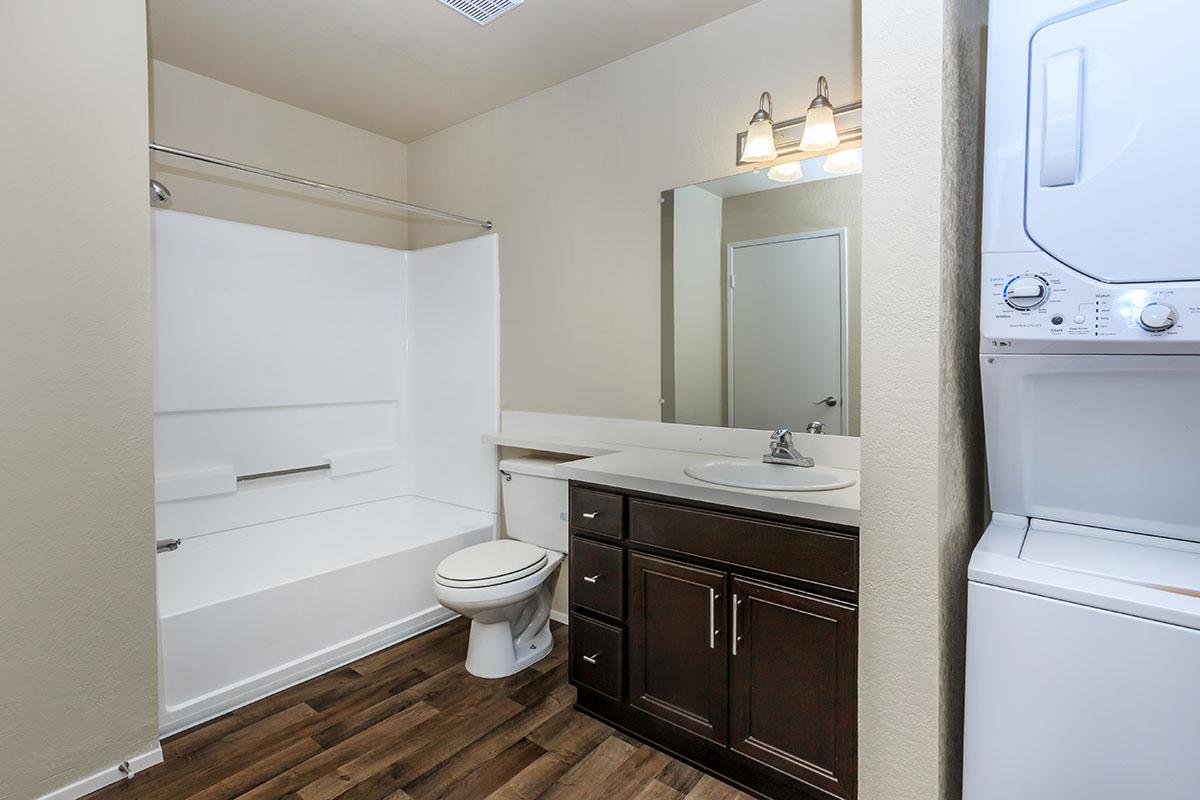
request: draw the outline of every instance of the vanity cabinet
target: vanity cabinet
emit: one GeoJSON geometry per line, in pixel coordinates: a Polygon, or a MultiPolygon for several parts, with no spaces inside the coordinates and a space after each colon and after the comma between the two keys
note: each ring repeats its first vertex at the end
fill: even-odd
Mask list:
{"type": "Polygon", "coordinates": [[[570,677],[578,692],[577,707],[747,791],[765,798],[855,798],[856,778],[858,537],[855,529],[572,483],[570,677]]]}

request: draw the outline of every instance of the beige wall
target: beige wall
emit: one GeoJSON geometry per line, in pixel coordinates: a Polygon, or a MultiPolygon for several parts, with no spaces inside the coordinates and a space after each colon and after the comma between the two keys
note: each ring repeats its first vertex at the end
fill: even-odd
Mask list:
{"type": "MultiPolygon", "coordinates": [[[[504,408],[651,419],[660,418],[660,192],[734,172],[734,135],[745,128],[764,88],[773,91],[777,119],[801,115],[811,99],[818,72],[828,76],[835,105],[859,98],[859,37],[857,2],[819,4],[787,0],[764,0],[720,20],[409,145],[409,191],[415,202],[495,220],[501,248],[502,402],[504,408]]],[[[414,221],[410,227],[413,245],[422,246],[476,234],[474,230],[438,222],[414,221]]]]}
{"type": "Polygon", "coordinates": [[[5,186],[0,195],[0,238],[4,243],[4,284],[0,300],[0,503],[3,510],[0,571],[0,799],[27,800],[150,750],[157,745],[156,654],[152,437],[151,297],[149,244],[145,9],[142,0],[6,2],[1,33],[0,137],[5,155],[5,186]]]}
{"type": "Polygon", "coordinates": [[[924,0],[901,4],[883,0],[863,0],[863,117],[870,141],[868,166],[863,176],[862,423],[862,504],[860,654],[860,796],[865,800],[952,800],[961,794],[961,713],[966,556],[984,524],[985,492],[977,368],[978,205],[981,49],[986,6],[984,0],[924,0]]]}
{"type": "MultiPolygon", "coordinates": [[[[724,202],[721,255],[723,263],[727,257],[727,245],[731,243],[828,228],[847,228],[848,373],[848,435],[859,436],[861,399],[860,330],[861,281],[862,175],[851,175],[726,198],[724,202]]],[[[724,262],[720,272],[726,273],[724,262]]]]}
{"type": "MultiPolygon", "coordinates": [[[[152,138],[161,143],[400,200],[406,199],[407,162],[404,144],[158,61],[152,61],[152,138]]],[[[155,155],[153,173],[173,193],[172,209],[341,239],[401,248],[409,244],[404,212],[171,156],[155,155]]]]}

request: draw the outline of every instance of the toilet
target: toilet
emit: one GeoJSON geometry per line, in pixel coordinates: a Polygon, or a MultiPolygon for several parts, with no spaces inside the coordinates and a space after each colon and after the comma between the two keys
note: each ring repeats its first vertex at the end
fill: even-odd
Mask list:
{"type": "Polygon", "coordinates": [[[545,657],[553,649],[549,621],[554,585],[568,545],[567,506],[567,481],[555,476],[555,467],[562,459],[526,456],[500,460],[502,495],[507,538],[478,544],[449,555],[436,567],[435,594],[441,605],[472,620],[465,668],[472,674],[484,678],[499,678],[514,674],[545,657]]]}

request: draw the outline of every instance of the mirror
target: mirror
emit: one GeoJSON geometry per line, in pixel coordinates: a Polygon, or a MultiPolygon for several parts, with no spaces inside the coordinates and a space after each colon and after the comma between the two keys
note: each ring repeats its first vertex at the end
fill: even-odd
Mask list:
{"type": "Polygon", "coordinates": [[[787,184],[770,179],[765,168],[662,192],[662,420],[668,422],[761,429],[785,427],[802,433],[815,423],[813,433],[859,435],[859,292],[861,225],[861,160],[840,153],[830,172],[825,155],[787,164],[799,176],[787,184]]]}

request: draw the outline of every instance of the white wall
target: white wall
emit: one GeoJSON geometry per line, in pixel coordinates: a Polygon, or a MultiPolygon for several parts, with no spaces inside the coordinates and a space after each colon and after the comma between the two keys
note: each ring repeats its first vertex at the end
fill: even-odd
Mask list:
{"type": "Polygon", "coordinates": [[[953,800],[960,795],[962,692],[967,554],[985,524],[985,486],[977,357],[978,331],[980,110],[981,56],[986,10],[985,0],[928,0],[899,4],[885,0],[863,0],[863,89],[869,160],[863,174],[862,459],[859,764],[860,796],[864,800],[953,800]],[[920,102],[914,102],[913,87],[920,87],[920,102]]]}
{"type": "MultiPolygon", "coordinates": [[[[735,133],[745,128],[764,88],[775,93],[777,119],[801,115],[812,97],[816,75],[828,76],[835,105],[859,99],[859,39],[857,2],[816,4],[791,0],[764,0],[722,19],[409,145],[409,190],[412,201],[494,220],[501,241],[502,403],[505,408],[658,419],[660,378],[660,192],[734,172],[735,133]]],[[[458,226],[423,220],[409,224],[413,245],[422,246],[475,234],[458,226]]]]}
{"type": "Polygon", "coordinates": [[[151,420],[152,380],[145,11],[143,1],[17,0],[4,3],[0,37],[0,147],[5,155],[4,187],[0,194],[0,239],[4,244],[4,285],[0,295],[0,495],[0,596],[0,799],[28,800],[157,747],[155,588],[151,420]]]}
{"type": "Polygon", "coordinates": [[[674,397],[674,422],[718,426],[723,424],[723,331],[722,198],[700,187],[690,186],[674,191],[673,265],[674,397]]]}
{"type": "MultiPolygon", "coordinates": [[[[152,138],[160,143],[401,200],[407,196],[407,147],[402,143],[179,68],[157,60],[152,62],[152,138]]],[[[176,157],[158,154],[153,158],[153,173],[173,194],[171,209],[341,239],[400,248],[407,246],[407,222],[403,212],[176,157]]]]}

